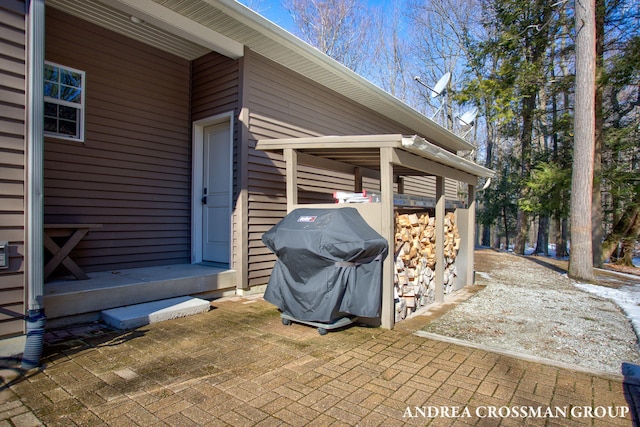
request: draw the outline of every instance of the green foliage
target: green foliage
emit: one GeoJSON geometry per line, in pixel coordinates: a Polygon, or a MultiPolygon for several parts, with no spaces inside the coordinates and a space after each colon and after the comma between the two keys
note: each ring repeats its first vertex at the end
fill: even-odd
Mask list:
{"type": "Polygon", "coordinates": [[[622,43],[619,51],[612,52],[600,79],[599,84],[603,87],[604,99],[603,160],[601,177],[603,186],[610,196],[610,201],[605,207],[605,212],[612,214],[612,219],[622,217],[625,210],[633,210],[640,199],[640,132],[640,88],[638,84],[640,77],[640,36],[636,35],[627,39],[622,43]]]}
{"type": "Polygon", "coordinates": [[[484,0],[483,24],[487,37],[481,40],[475,40],[469,35],[466,40],[469,57],[469,74],[475,76],[456,95],[456,101],[473,103],[482,106],[487,121],[492,121],[500,136],[515,147],[507,151],[512,154],[495,160],[499,172],[490,188],[484,192],[482,207],[478,213],[479,221],[485,225],[494,224],[499,217],[506,233],[515,220],[519,208],[532,212],[542,209],[544,198],[534,192],[542,191],[528,185],[531,181],[530,171],[535,154],[532,142],[535,137],[545,131],[536,127],[546,113],[545,109],[536,107],[540,90],[544,85],[548,71],[547,51],[557,27],[552,3],[540,0],[525,2],[518,0],[484,0]]]}
{"type": "MultiPolygon", "coordinates": [[[[528,212],[531,217],[542,215],[563,219],[568,217],[574,131],[573,111],[575,78],[574,25],[576,3],[539,0],[474,0],[455,4],[465,4],[476,12],[468,15],[473,21],[454,27],[465,63],[464,72],[455,74],[448,95],[457,105],[478,105],[482,122],[478,128],[478,135],[484,131],[488,158],[486,164],[497,172],[491,187],[479,194],[478,219],[482,224],[507,228],[503,232],[509,233],[518,209],[528,212]]],[[[640,151],[640,36],[637,29],[640,15],[636,0],[597,0],[598,22],[604,24],[602,63],[598,60],[600,86],[603,90],[602,171],[594,179],[601,179],[604,197],[617,214],[632,205],[634,200],[639,200],[640,151]]],[[[431,18],[435,10],[446,10],[448,16],[459,16],[455,7],[436,8],[433,4],[452,5],[442,0],[415,1],[431,18]]],[[[436,55],[422,55],[423,61],[416,69],[430,69],[440,56],[436,55]]],[[[424,44],[422,48],[429,50],[430,45],[424,44]]]]}
{"type": "Polygon", "coordinates": [[[500,239],[505,238],[507,245],[513,237],[513,233],[516,228],[516,222],[518,206],[517,200],[519,175],[519,167],[517,159],[512,156],[505,156],[500,158],[495,168],[497,173],[494,177],[490,186],[479,195],[480,202],[478,206],[477,214],[478,222],[482,224],[486,227],[495,227],[497,234],[500,239]]]}
{"type": "Polygon", "coordinates": [[[518,205],[517,195],[518,193],[519,184],[518,163],[516,158],[510,157],[501,158],[496,166],[496,174],[492,180],[491,185],[482,193],[481,198],[482,202],[477,213],[479,222],[486,226],[496,225],[498,219],[505,214],[512,218],[516,216],[518,205]]]}
{"type": "Polygon", "coordinates": [[[529,197],[525,199],[520,199],[519,204],[520,208],[527,212],[545,215],[553,215],[557,218],[566,218],[568,215],[568,203],[571,184],[571,169],[552,162],[543,162],[537,164],[526,183],[528,190],[529,197]]]}
{"type": "Polygon", "coordinates": [[[640,35],[636,35],[629,40],[619,54],[609,59],[609,66],[600,81],[601,85],[617,87],[622,87],[640,81],[640,35]]]}
{"type": "Polygon", "coordinates": [[[470,81],[459,91],[454,94],[454,99],[460,103],[473,103],[488,106],[484,109],[489,115],[491,119],[499,123],[506,123],[516,120],[517,106],[520,100],[518,94],[514,90],[514,86],[508,85],[504,85],[498,78],[489,78],[479,77],[470,81]]]}
{"type": "Polygon", "coordinates": [[[602,178],[609,193],[615,204],[608,209],[614,212],[617,217],[622,209],[631,209],[639,198],[640,192],[640,149],[638,145],[639,125],[637,116],[636,123],[621,128],[611,127],[605,130],[605,151],[604,155],[607,161],[603,163],[602,178]]]}

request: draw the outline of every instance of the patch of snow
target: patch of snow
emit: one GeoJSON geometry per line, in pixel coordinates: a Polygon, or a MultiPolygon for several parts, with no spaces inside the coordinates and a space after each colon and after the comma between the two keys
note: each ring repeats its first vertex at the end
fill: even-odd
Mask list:
{"type": "Polygon", "coordinates": [[[575,286],[582,290],[599,296],[603,298],[611,300],[618,305],[630,321],[635,332],[640,340],[640,283],[632,286],[623,286],[618,289],[589,284],[585,284],[577,283],[575,286]]]}

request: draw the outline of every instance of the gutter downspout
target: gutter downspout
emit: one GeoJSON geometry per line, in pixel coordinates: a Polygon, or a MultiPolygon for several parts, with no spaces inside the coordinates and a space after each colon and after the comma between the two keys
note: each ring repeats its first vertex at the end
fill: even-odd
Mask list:
{"type": "Polygon", "coordinates": [[[44,341],[44,328],[46,320],[44,313],[43,230],[43,204],[44,193],[43,176],[44,130],[44,92],[43,85],[45,38],[45,0],[28,0],[27,5],[27,81],[26,172],[26,275],[27,287],[26,338],[25,348],[22,359],[22,369],[31,369],[39,367],[44,341]]]}

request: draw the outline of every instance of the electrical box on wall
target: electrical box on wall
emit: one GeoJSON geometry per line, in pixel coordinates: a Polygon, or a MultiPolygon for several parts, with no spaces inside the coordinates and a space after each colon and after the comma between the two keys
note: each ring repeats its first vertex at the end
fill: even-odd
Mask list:
{"type": "Polygon", "coordinates": [[[0,241],[0,269],[5,269],[9,268],[9,248],[8,241],[0,241]]]}

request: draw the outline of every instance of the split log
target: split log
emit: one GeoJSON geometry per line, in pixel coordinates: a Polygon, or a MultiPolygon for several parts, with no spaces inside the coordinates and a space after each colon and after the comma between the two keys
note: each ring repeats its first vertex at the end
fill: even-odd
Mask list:
{"type": "MultiPolygon", "coordinates": [[[[395,271],[394,278],[396,301],[396,319],[405,317],[407,311],[412,311],[435,300],[435,289],[436,241],[435,218],[426,213],[396,214],[395,245],[395,271]]],[[[461,244],[461,240],[453,212],[448,212],[444,219],[444,240],[443,244],[444,260],[444,294],[453,292],[457,271],[454,264],[461,244]]]]}

